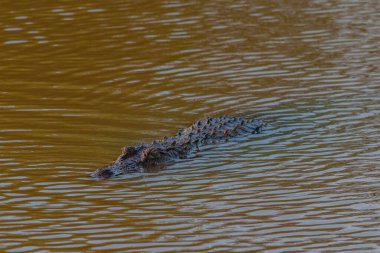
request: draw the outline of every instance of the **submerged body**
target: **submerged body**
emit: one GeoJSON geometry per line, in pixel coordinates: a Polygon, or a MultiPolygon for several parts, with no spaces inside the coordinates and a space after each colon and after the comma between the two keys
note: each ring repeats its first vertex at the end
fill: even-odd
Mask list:
{"type": "Polygon", "coordinates": [[[261,133],[262,127],[266,124],[262,121],[257,119],[247,119],[238,117],[220,116],[221,117],[209,118],[197,121],[189,127],[181,130],[173,137],[165,137],[161,140],[153,142],[149,144],[144,144],[133,146],[127,146],[123,148],[121,154],[116,161],[105,167],[97,169],[91,176],[100,179],[108,179],[119,175],[137,172],[141,172],[147,169],[163,166],[178,159],[186,158],[193,150],[198,149],[200,145],[223,140],[228,140],[229,138],[251,134],[261,133]]]}

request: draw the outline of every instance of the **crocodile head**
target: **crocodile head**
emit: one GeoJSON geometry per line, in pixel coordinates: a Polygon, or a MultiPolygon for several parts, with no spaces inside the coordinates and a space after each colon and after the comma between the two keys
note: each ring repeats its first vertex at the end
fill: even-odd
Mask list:
{"type": "Polygon", "coordinates": [[[141,171],[142,168],[153,167],[160,164],[164,163],[167,153],[162,148],[153,146],[149,147],[143,146],[139,146],[135,147],[127,146],[122,149],[122,153],[116,161],[104,167],[98,169],[94,172],[90,174],[92,177],[100,179],[107,179],[119,176],[120,175],[141,171]]]}

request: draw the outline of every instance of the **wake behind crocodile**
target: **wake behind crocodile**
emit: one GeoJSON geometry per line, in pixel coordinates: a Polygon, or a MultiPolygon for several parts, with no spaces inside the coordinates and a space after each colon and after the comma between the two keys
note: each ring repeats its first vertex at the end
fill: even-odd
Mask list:
{"type": "Polygon", "coordinates": [[[122,149],[122,153],[114,162],[91,173],[91,176],[100,179],[107,179],[121,175],[139,172],[149,169],[163,166],[167,164],[172,163],[179,159],[187,158],[189,154],[199,149],[201,146],[216,142],[247,135],[260,133],[265,125],[263,121],[255,118],[247,119],[241,117],[221,116],[219,117],[210,117],[196,121],[190,127],[179,130],[175,136],[171,137],[164,137],[163,139],[154,141],[150,143],[133,146],[126,146],[122,149]]]}

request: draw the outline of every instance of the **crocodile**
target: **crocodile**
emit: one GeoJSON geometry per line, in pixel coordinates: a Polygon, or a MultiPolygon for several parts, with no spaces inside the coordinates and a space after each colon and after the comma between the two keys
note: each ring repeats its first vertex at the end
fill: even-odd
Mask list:
{"type": "Polygon", "coordinates": [[[187,158],[189,154],[199,150],[199,146],[220,141],[226,141],[231,138],[252,134],[256,134],[260,133],[265,125],[264,121],[254,118],[248,119],[240,117],[224,116],[216,117],[209,117],[196,121],[189,128],[180,129],[176,135],[172,137],[165,137],[160,140],[156,140],[151,143],[141,144],[134,146],[126,146],[122,148],[122,152],[116,160],[107,166],[99,168],[94,172],[89,175],[98,179],[107,179],[116,177],[120,175],[146,171],[152,168],[160,168],[177,160],[187,158]]]}

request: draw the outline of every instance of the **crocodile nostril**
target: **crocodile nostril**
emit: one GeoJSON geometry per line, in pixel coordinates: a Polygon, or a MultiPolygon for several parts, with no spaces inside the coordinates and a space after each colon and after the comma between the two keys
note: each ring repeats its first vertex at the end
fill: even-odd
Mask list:
{"type": "Polygon", "coordinates": [[[90,176],[95,178],[102,179],[108,179],[112,177],[113,176],[113,172],[108,169],[100,169],[90,174],[90,176]]]}
{"type": "Polygon", "coordinates": [[[112,172],[109,170],[105,170],[101,172],[100,177],[106,179],[111,178],[113,176],[113,172],[112,172]]]}

